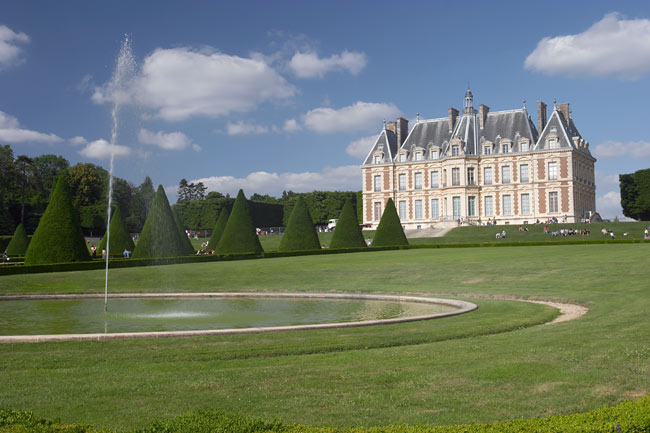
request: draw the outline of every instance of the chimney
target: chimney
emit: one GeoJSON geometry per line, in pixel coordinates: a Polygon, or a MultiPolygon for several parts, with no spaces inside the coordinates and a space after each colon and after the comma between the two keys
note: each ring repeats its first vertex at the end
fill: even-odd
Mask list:
{"type": "Polygon", "coordinates": [[[489,111],[489,107],[483,104],[479,104],[479,116],[480,128],[483,129],[486,122],[486,119],[489,111]]]}
{"type": "Polygon", "coordinates": [[[541,133],[546,125],[547,119],[547,114],[546,112],[547,106],[544,102],[540,101],[537,102],[538,114],[538,131],[541,135],[541,133]]]}
{"type": "Polygon", "coordinates": [[[565,103],[561,104],[557,104],[557,108],[563,115],[566,121],[569,122],[570,118],[569,103],[565,103]]]}
{"type": "Polygon", "coordinates": [[[396,131],[398,146],[402,146],[408,135],[408,120],[402,117],[398,117],[396,124],[396,131]]]}
{"type": "Polygon", "coordinates": [[[456,119],[459,113],[460,112],[456,109],[452,107],[451,106],[448,110],[449,116],[449,127],[450,131],[453,130],[454,124],[455,126],[456,119]]]}
{"type": "Polygon", "coordinates": [[[396,122],[387,122],[386,127],[386,129],[393,132],[394,133],[396,133],[396,122]]]}

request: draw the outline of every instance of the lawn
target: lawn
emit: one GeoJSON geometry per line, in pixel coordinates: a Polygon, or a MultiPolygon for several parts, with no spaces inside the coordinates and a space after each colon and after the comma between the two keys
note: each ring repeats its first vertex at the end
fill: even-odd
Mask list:
{"type": "MultiPolygon", "coordinates": [[[[250,415],[318,425],[450,424],[499,420],[585,411],[650,393],[650,282],[650,244],[608,244],[392,251],[117,269],[111,272],[110,292],[151,291],[335,291],[446,294],[478,303],[479,310],[459,317],[426,322],[354,329],[207,338],[0,345],[1,406],[34,410],[38,415],[111,427],[131,427],[191,410],[223,408],[250,415]],[[470,294],[544,298],[576,302],[589,306],[590,312],[580,319],[550,326],[536,325],[552,319],[557,311],[541,305],[492,299],[468,298],[470,294]]],[[[0,294],[37,293],[102,293],[103,271],[7,276],[0,278],[0,294]]]]}

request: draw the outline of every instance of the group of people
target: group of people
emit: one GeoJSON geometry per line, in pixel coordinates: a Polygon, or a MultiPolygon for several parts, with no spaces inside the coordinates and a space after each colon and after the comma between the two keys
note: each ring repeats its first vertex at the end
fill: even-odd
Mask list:
{"type": "MultiPolygon", "coordinates": [[[[553,237],[560,236],[583,235],[588,235],[590,234],[590,230],[586,228],[581,230],[572,228],[566,229],[564,228],[557,231],[550,232],[553,237]]],[[[548,233],[548,227],[545,227],[545,234],[548,233]]]]}
{"type": "MultiPolygon", "coordinates": [[[[97,258],[97,248],[96,244],[93,243],[90,248],[91,254],[93,259],[97,258]]],[[[125,248],[122,254],[124,258],[130,258],[132,252],[125,248]]],[[[106,249],[102,249],[101,255],[102,253],[102,259],[106,259],[107,253],[106,249]]],[[[89,241],[86,242],[89,243],[89,241]]]]}

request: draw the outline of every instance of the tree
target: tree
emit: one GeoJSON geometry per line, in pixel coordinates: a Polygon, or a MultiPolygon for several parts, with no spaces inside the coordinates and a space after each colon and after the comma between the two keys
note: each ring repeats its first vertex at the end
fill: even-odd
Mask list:
{"type": "Polygon", "coordinates": [[[286,230],[282,237],[279,247],[279,251],[289,251],[304,250],[321,249],[320,242],[313,221],[306,203],[303,197],[298,197],[288,222],[286,230]]]}
{"type": "Polygon", "coordinates": [[[352,204],[352,200],[347,199],[340,214],[330,244],[330,248],[344,248],[365,247],[366,245],[357,217],[356,213],[352,204]]]}
{"type": "Polygon", "coordinates": [[[13,236],[6,249],[8,256],[23,256],[26,252],[29,244],[29,240],[25,231],[23,224],[19,224],[13,236]]]}
{"type": "Polygon", "coordinates": [[[166,195],[163,188],[160,184],[152,203],[139,240],[133,254],[133,258],[147,258],[170,257],[185,255],[187,251],[186,245],[180,235],[179,229],[174,220],[172,212],[166,195]]]}
{"type": "Polygon", "coordinates": [[[47,208],[44,213],[34,234],[25,255],[25,264],[30,265],[81,261],[90,260],[90,256],[86,245],[76,211],[73,206],[71,195],[68,188],[67,176],[59,176],[57,184],[52,194],[47,208]]]}
{"type": "Polygon", "coordinates": [[[189,255],[190,254],[194,254],[195,250],[191,242],[177,213],[173,207],[172,209],[172,213],[174,220],[179,232],[185,246],[185,254],[189,255]]]}
{"type": "Polygon", "coordinates": [[[90,163],[79,163],[68,170],[70,186],[70,191],[72,195],[74,205],[79,208],[86,206],[95,204],[102,199],[108,179],[108,173],[102,168],[90,163]]]}
{"type": "Polygon", "coordinates": [[[643,169],[630,174],[621,174],[619,177],[620,185],[621,205],[623,210],[623,214],[628,217],[637,220],[641,220],[645,221],[650,220],[650,169],[643,169]]]}
{"type": "Polygon", "coordinates": [[[227,208],[223,208],[215,225],[208,243],[208,248],[214,250],[217,246],[222,236],[229,218],[229,212],[227,208]]]}
{"type": "Polygon", "coordinates": [[[389,198],[372,242],[372,247],[385,246],[408,245],[408,241],[405,235],[398,215],[393,202],[392,198],[389,198]]]}
{"type": "Polygon", "coordinates": [[[57,176],[62,171],[66,170],[70,167],[68,160],[63,157],[51,154],[38,156],[33,158],[33,162],[40,179],[40,185],[42,188],[41,192],[43,196],[43,200],[46,201],[49,197],[55,185],[57,176]]]}
{"type": "Polygon", "coordinates": [[[37,181],[36,168],[32,159],[25,155],[19,155],[15,162],[18,169],[19,179],[21,190],[21,202],[20,225],[24,224],[25,218],[25,202],[28,191],[37,181]]]}
{"type": "Polygon", "coordinates": [[[241,188],[235,201],[223,234],[216,248],[216,252],[220,254],[259,253],[264,252],[257,236],[251,215],[248,201],[245,196],[241,188]]]}
{"type": "MultiPolygon", "coordinates": [[[[125,249],[133,252],[135,247],[134,243],[125,223],[119,206],[116,206],[111,216],[111,219],[109,227],[110,231],[110,242],[108,250],[108,253],[113,256],[121,256],[125,249]]],[[[98,247],[99,251],[106,249],[108,234],[106,231],[98,247]]]]}
{"type": "Polygon", "coordinates": [[[9,234],[13,233],[15,226],[14,221],[9,211],[9,205],[12,197],[15,191],[16,169],[14,161],[13,151],[9,145],[0,146],[0,179],[3,179],[0,182],[0,234],[9,234]]]}
{"type": "Polygon", "coordinates": [[[190,200],[191,195],[191,191],[189,189],[189,185],[186,179],[185,180],[184,178],[180,180],[179,185],[177,189],[177,202],[181,202],[183,201],[190,200]]]}

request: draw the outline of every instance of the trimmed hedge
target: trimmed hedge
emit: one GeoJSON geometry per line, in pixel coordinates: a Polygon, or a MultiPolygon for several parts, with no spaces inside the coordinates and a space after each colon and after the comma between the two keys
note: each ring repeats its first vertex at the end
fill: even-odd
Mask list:
{"type": "Polygon", "coordinates": [[[25,231],[23,224],[19,224],[11,240],[7,246],[6,251],[9,256],[24,256],[28,248],[29,240],[25,231]]]}
{"type": "Polygon", "coordinates": [[[243,190],[240,189],[234,204],[230,215],[222,236],[214,251],[220,254],[257,253],[263,252],[263,249],[259,241],[251,215],[248,201],[244,195],[243,190]]]}
{"type": "MultiPolygon", "coordinates": [[[[122,256],[125,249],[129,250],[130,252],[134,252],[135,245],[127,228],[121,213],[119,206],[116,206],[111,218],[109,227],[110,229],[110,242],[108,252],[114,256],[122,256]]],[[[99,252],[106,249],[107,237],[106,231],[98,247],[99,252]]]]}
{"type": "Polygon", "coordinates": [[[222,236],[229,218],[230,212],[224,207],[221,212],[213,229],[212,234],[208,242],[208,249],[215,250],[222,236]]]}
{"type": "MultiPolygon", "coordinates": [[[[361,427],[337,428],[325,426],[321,427],[293,424],[286,424],[276,420],[269,421],[219,410],[208,410],[188,413],[170,419],[155,421],[143,428],[127,431],[133,433],[209,433],[213,432],[228,433],[419,433],[485,433],[492,432],[515,433],[548,433],[552,432],[575,433],[592,432],[596,433],[615,432],[650,432],[650,395],[636,400],[624,402],[618,405],[570,415],[557,415],[544,418],[534,418],[478,424],[448,425],[433,426],[427,425],[391,425],[367,428],[361,427]]],[[[62,432],[87,433],[95,432],[118,433],[117,430],[100,429],[87,425],[67,425],[54,421],[35,417],[32,412],[12,410],[0,410],[0,432],[43,433],[58,433],[62,432]]]]}
{"type": "Polygon", "coordinates": [[[362,231],[359,225],[357,216],[353,206],[351,200],[347,199],[342,209],[331,240],[330,243],[330,248],[366,247],[366,243],[364,239],[362,231]]]}
{"type": "Polygon", "coordinates": [[[174,220],[170,206],[162,185],[159,185],[155,196],[150,208],[139,240],[135,248],[133,255],[134,258],[146,258],[175,257],[187,254],[187,246],[184,239],[180,235],[179,229],[174,220]]]}
{"type": "Polygon", "coordinates": [[[409,245],[408,241],[405,235],[398,215],[393,202],[392,198],[389,198],[372,242],[372,246],[403,245],[409,245]]]}
{"type": "Polygon", "coordinates": [[[279,246],[279,251],[294,251],[320,249],[320,242],[313,221],[306,203],[302,196],[299,196],[294,206],[287,225],[286,230],[282,237],[279,246]]]}
{"type": "Polygon", "coordinates": [[[184,242],[186,251],[185,254],[194,254],[195,250],[186,232],[176,209],[177,208],[171,208],[174,221],[178,229],[180,235],[184,242]]]}
{"type": "Polygon", "coordinates": [[[25,254],[25,264],[29,265],[50,263],[84,261],[90,260],[89,254],[76,211],[73,206],[66,177],[60,175],[56,185],[51,195],[48,206],[42,217],[25,254]]]}

